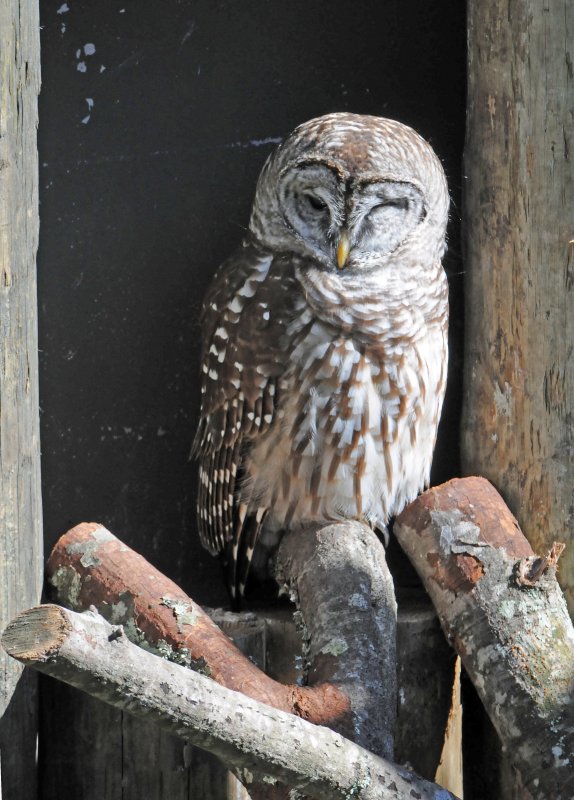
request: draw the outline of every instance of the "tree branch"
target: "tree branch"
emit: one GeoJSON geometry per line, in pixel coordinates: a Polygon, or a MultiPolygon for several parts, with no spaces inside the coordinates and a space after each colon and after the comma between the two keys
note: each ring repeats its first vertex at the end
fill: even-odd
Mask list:
{"type": "Polygon", "coordinates": [[[301,596],[296,592],[302,619],[307,620],[305,639],[311,668],[306,675],[309,686],[285,685],[270,678],[243,655],[192,599],[145,560],[97,523],[82,523],[60,538],[50,557],[46,571],[60,603],[79,611],[95,606],[107,620],[124,626],[127,635],[133,642],[211,677],[220,684],[279,709],[333,729],[379,755],[392,758],[396,703],[396,665],[395,660],[396,606],[392,581],[379,540],[364,526],[353,522],[298,532],[296,541],[305,547],[282,560],[283,579],[295,588],[299,571],[308,576],[301,596]],[[339,608],[329,616],[317,612],[332,594],[331,606],[337,596],[339,608]],[[301,554],[317,571],[317,580],[301,559],[301,554]],[[343,574],[348,593],[341,594],[343,574]],[[354,607],[348,606],[346,597],[354,597],[354,607]]]}
{"type": "Polygon", "coordinates": [[[395,800],[415,796],[423,800],[447,800],[454,795],[368,752],[329,729],[315,726],[294,716],[271,708],[221,686],[199,674],[146,652],[129,642],[121,627],[111,625],[96,613],[79,614],[48,604],[23,612],[8,627],[2,636],[2,644],[8,653],[25,664],[66,682],[110,704],[151,721],[203,748],[208,749],[236,767],[248,785],[255,777],[272,785],[279,781],[316,798],[347,800],[359,796],[364,800],[395,800]]]}
{"type": "Polygon", "coordinates": [[[454,480],[423,494],[396,519],[393,532],[417,570],[437,610],[444,631],[460,655],[505,748],[522,777],[522,781],[535,800],[564,800],[574,795],[574,631],[561,590],[556,581],[556,550],[544,559],[537,559],[515,520],[494,488],[482,477],[454,480]]]}
{"type": "Polygon", "coordinates": [[[396,616],[397,612],[393,581],[386,563],[384,548],[374,533],[362,523],[349,521],[288,532],[282,537],[276,560],[276,576],[279,582],[287,585],[301,615],[308,679],[311,684],[331,683],[342,689],[349,700],[349,711],[345,718],[336,724],[336,729],[370,751],[388,758],[393,758],[393,737],[397,710],[396,616]]]}
{"type": "Polygon", "coordinates": [[[47,566],[47,578],[55,588],[58,602],[79,612],[94,606],[110,623],[123,625],[127,636],[134,642],[176,662],[200,671],[221,685],[276,708],[322,725],[342,724],[349,713],[349,699],[341,688],[329,683],[313,687],[282,684],[270,678],[241,653],[198,604],[136,552],[130,549],[105,528],[97,523],[82,523],[69,531],[58,540],[50,556],[47,566]]]}

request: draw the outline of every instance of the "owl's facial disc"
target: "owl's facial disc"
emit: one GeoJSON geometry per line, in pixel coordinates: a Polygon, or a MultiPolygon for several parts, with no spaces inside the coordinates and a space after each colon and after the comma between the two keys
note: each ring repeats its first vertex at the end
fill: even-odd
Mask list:
{"type": "Polygon", "coordinates": [[[351,248],[365,255],[385,256],[395,251],[424,219],[426,215],[422,191],[412,183],[392,181],[374,181],[357,185],[351,192],[349,203],[348,225],[351,236],[351,248]]]}
{"type": "Polygon", "coordinates": [[[344,190],[335,172],[328,167],[318,163],[306,163],[290,168],[283,175],[279,187],[279,203],[287,227],[295,236],[300,247],[309,251],[321,261],[332,260],[333,252],[344,217],[344,190]]]}
{"type": "Polygon", "coordinates": [[[279,204],[289,236],[294,237],[296,248],[312,256],[329,269],[366,269],[380,264],[382,258],[393,253],[425,218],[423,191],[412,182],[371,178],[357,181],[344,178],[340,172],[321,162],[305,162],[290,167],[282,174],[279,186],[279,204]]]}

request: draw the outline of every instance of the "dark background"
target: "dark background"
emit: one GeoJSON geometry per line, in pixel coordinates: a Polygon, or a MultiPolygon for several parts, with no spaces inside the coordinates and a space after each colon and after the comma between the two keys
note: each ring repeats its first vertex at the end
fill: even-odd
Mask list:
{"type": "Polygon", "coordinates": [[[298,123],[327,112],[343,110],[394,117],[416,128],[434,147],[445,166],[453,198],[447,266],[451,287],[451,375],[432,479],[437,482],[457,474],[462,322],[462,285],[460,261],[460,184],[465,112],[465,4],[459,0],[367,0],[224,0],[161,0],[71,0],[67,3],[41,1],[43,90],[40,99],[40,155],[41,223],[39,271],[42,455],[46,547],[48,552],[60,534],[81,520],[102,522],[205,604],[227,602],[217,562],[200,548],[195,533],[195,467],[188,459],[198,408],[199,307],[213,270],[240,241],[247,223],[257,175],[272,147],[298,123]]]}

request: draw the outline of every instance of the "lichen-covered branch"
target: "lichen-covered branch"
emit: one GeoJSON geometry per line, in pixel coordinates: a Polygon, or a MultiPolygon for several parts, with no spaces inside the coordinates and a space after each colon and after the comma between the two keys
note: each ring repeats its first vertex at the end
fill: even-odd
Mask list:
{"type": "Polygon", "coordinates": [[[538,560],[498,492],[485,480],[477,477],[452,481],[425,493],[401,513],[394,526],[394,533],[420,575],[436,607],[443,628],[459,654],[525,787],[536,800],[569,800],[574,794],[574,630],[556,576],[557,549],[538,560]]]}
{"type": "Polygon", "coordinates": [[[369,750],[387,758],[393,758],[393,738],[397,709],[396,662],[396,605],[393,582],[385,560],[384,548],[373,532],[361,523],[349,521],[292,531],[284,535],[277,554],[276,575],[280,583],[286,583],[299,611],[306,647],[307,674],[311,683],[332,683],[343,689],[349,700],[349,714],[337,724],[336,729],[369,750]]]}
{"type": "Polygon", "coordinates": [[[120,626],[112,626],[96,613],[79,614],[49,604],[21,613],[8,627],[2,637],[2,645],[11,656],[40,671],[64,681],[112,705],[147,719],[216,754],[242,774],[245,784],[256,778],[272,785],[279,781],[312,797],[333,800],[360,797],[364,800],[401,800],[418,796],[421,800],[447,800],[454,797],[450,793],[372,754],[327,728],[319,727],[229,690],[195,672],[143,651],[128,640],[120,626]]]}
{"type": "Polygon", "coordinates": [[[175,584],[101,525],[94,523],[82,523],[69,531],[60,538],[53,550],[47,565],[48,580],[55,588],[57,601],[74,610],[83,611],[93,606],[110,622],[123,625],[127,636],[137,644],[179,663],[200,671],[222,685],[279,709],[302,717],[315,723],[332,726],[343,721],[349,713],[349,701],[344,691],[332,683],[309,687],[282,684],[273,680],[246,658],[202,609],[175,584]]]}
{"type": "Polygon", "coordinates": [[[382,545],[366,526],[350,521],[287,534],[281,545],[278,562],[282,581],[288,583],[299,605],[308,653],[307,686],[285,685],[271,679],[244,656],[190,597],[111,533],[96,523],[79,524],[59,539],[46,566],[49,580],[56,590],[56,600],[79,612],[94,605],[107,620],[123,625],[130,640],[210,676],[220,684],[280,709],[332,728],[380,755],[393,758],[392,738],[396,714],[396,607],[392,579],[387,568],[382,545]]]}

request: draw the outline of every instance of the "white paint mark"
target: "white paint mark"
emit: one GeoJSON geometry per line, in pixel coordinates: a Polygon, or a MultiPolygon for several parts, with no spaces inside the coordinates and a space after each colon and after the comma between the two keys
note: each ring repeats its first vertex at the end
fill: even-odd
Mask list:
{"type": "Polygon", "coordinates": [[[77,64],[77,70],[83,73],[84,73],[88,70],[87,69],[85,62],[81,61],[77,64]]]}
{"type": "Polygon", "coordinates": [[[232,148],[237,148],[260,147],[266,146],[271,144],[275,145],[279,144],[283,141],[282,137],[266,137],[261,139],[253,139],[246,142],[239,141],[230,143],[225,147],[232,148]]]}
{"type": "Polygon", "coordinates": [[[184,45],[192,35],[194,33],[196,26],[195,21],[192,21],[187,30],[182,38],[181,43],[181,45],[184,45]]]}
{"type": "Polygon", "coordinates": [[[100,68],[100,73],[104,72],[106,69],[107,68],[103,65],[101,65],[100,68]]]}
{"type": "MultiPolygon", "coordinates": [[[[92,98],[85,98],[86,102],[87,103],[89,112],[93,109],[94,105],[94,102],[92,98]]],[[[82,124],[86,124],[90,121],[91,115],[90,113],[88,115],[81,120],[82,124]]]]}
{"type": "Polygon", "coordinates": [[[96,52],[96,48],[94,44],[92,43],[86,43],[84,46],[84,52],[86,56],[90,56],[94,54],[96,52]]]}
{"type": "Polygon", "coordinates": [[[56,13],[60,15],[66,13],[70,10],[68,4],[64,3],[58,8],[56,13]]]}
{"type": "Polygon", "coordinates": [[[66,27],[65,23],[62,23],[60,30],[61,30],[61,34],[64,34],[66,31],[66,27]]]}
{"type": "Polygon", "coordinates": [[[76,57],[78,60],[81,56],[81,49],[77,49],[79,50],[76,50],[76,57]]]}

